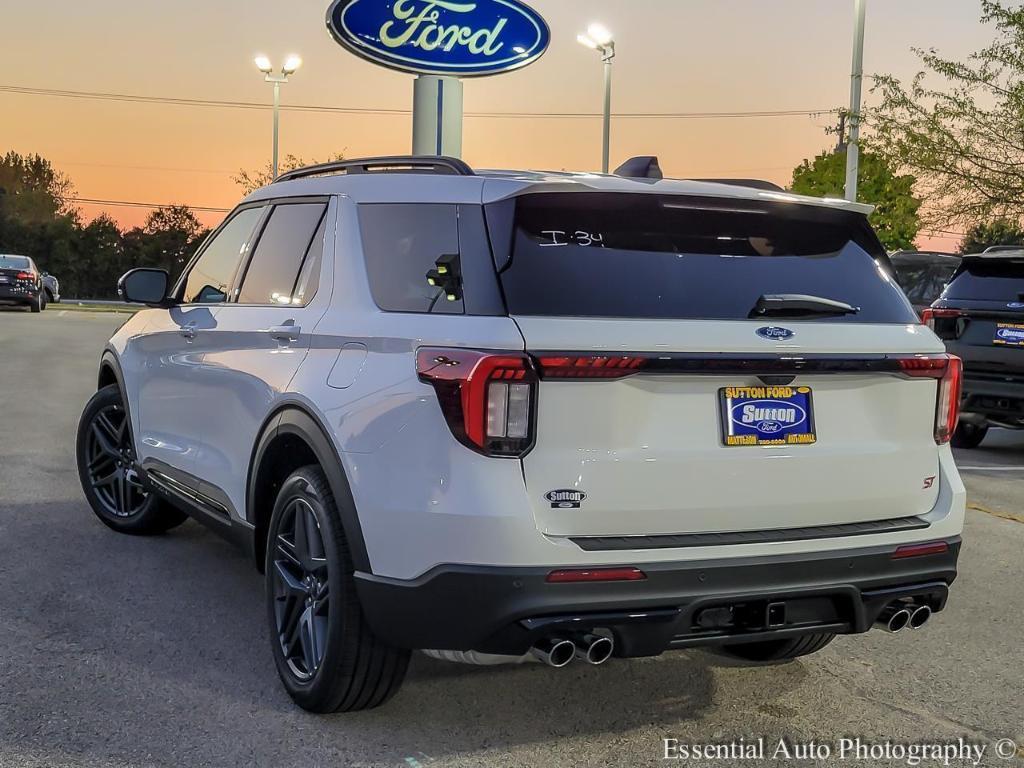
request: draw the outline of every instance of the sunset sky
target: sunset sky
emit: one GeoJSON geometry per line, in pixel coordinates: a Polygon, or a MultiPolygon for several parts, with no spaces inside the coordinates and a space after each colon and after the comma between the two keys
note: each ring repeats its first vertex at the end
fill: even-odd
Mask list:
{"type": "MultiPolygon", "coordinates": [[[[517,117],[514,113],[599,112],[602,103],[599,56],[574,40],[590,21],[600,20],[615,32],[619,53],[615,66],[615,112],[651,113],[835,109],[848,102],[853,0],[529,0],[552,26],[552,48],[538,63],[511,74],[466,83],[466,112],[513,113],[508,116],[466,116],[464,156],[471,165],[592,170],[600,164],[600,119],[517,117]]],[[[272,93],[251,61],[259,51],[280,62],[288,52],[301,53],[305,65],[283,90],[283,104],[408,111],[412,98],[412,77],[367,64],[333,43],[323,23],[328,0],[51,0],[3,0],[0,86],[267,103],[272,93]]],[[[149,104],[0,92],[0,151],[40,152],[71,177],[80,198],[231,208],[241,195],[230,175],[268,162],[271,148],[270,110],[149,104]]],[[[657,154],[668,176],[754,176],[787,183],[795,165],[836,142],[823,132],[832,115],[725,119],[616,118],[613,126],[612,163],[636,154],[657,154]]],[[[993,33],[979,23],[979,0],[868,0],[867,70],[910,78],[919,68],[911,47],[933,47],[950,57],[965,56],[989,42],[993,33]]],[[[338,151],[350,156],[403,153],[411,149],[410,115],[284,112],[281,152],[317,159],[338,151]]],[[[86,218],[105,210],[126,226],[142,221],[148,210],[118,206],[82,205],[86,218]]],[[[955,247],[957,238],[927,241],[933,247],[955,247]]],[[[224,214],[207,212],[201,218],[212,226],[224,214]]]]}

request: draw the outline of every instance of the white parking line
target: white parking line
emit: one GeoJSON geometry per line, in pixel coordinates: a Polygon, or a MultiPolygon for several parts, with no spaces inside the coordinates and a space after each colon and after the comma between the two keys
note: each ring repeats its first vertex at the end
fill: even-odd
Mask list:
{"type": "Polygon", "coordinates": [[[962,471],[982,471],[1005,472],[1024,472],[1024,466],[1016,467],[990,466],[961,466],[957,467],[962,471]]]}

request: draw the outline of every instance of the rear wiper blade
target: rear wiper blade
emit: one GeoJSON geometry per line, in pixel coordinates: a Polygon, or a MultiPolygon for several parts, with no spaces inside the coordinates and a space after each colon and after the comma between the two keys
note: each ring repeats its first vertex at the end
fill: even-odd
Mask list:
{"type": "Polygon", "coordinates": [[[844,315],[857,314],[861,309],[847,303],[816,296],[796,294],[779,294],[775,295],[762,295],[755,306],[751,311],[749,317],[753,318],[769,316],[791,316],[795,317],[809,315],[844,315]]]}

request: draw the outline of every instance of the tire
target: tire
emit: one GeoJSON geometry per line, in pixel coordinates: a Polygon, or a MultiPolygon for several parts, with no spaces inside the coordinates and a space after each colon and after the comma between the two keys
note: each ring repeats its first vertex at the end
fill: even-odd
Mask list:
{"type": "Polygon", "coordinates": [[[184,522],[188,515],[156,497],[141,484],[134,470],[134,449],[129,422],[118,385],[110,385],[98,391],[87,404],[80,420],[76,443],[76,457],[80,481],[87,500],[98,518],[116,532],[133,535],[152,535],[162,533],[184,522]]]}
{"type": "Polygon", "coordinates": [[[980,426],[973,424],[962,422],[958,426],[951,440],[951,445],[956,448],[969,449],[978,448],[987,435],[990,427],[987,425],[980,426]]]}
{"type": "Polygon", "coordinates": [[[41,292],[37,296],[35,300],[29,305],[30,313],[40,313],[45,307],[45,301],[41,292]]]}
{"type": "Polygon", "coordinates": [[[268,531],[265,559],[267,615],[275,664],[285,689],[298,706],[313,713],[351,712],[375,708],[389,700],[400,688],[408,667],[410,651],[390,647],[375,637],[363,617],[356,591],[353,563],[337,506],[323,471],[315,465],[296,470],[283,484],[277,498],[268,531]],[[306,546],[295,546],[304,539],[306,546]]]}
{"type": "Polygon", "coordinates": [[[817,652],[829,644],[836,636],[832,633],[820,633],[785,639],[736,644],[723,646],[716,650],[722,655],[750,662],[775,662],[791,660],[817,652]]]}
{"type": "Polygon", "coordinates": [[[49,303],[49,298],[47,293],[44,291],[39,294],[38,300],[40,307],[40,311],[45,311],[49,303]]]}

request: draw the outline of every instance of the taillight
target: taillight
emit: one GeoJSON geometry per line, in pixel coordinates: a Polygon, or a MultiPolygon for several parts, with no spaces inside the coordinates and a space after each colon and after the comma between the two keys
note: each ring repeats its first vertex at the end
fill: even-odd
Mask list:
{"type": "Polygon", "coordinates": [[[965,316],[961,310],[955,309],[948,309],[926,308],[921,315],[923,324],[927,325],[932,330],[941,338],[947,340],[953,340],[959,337],[962,330],[962,322],[965,316]]]}
{"type": "Polygon", "coordinates": [[[538,361],[541,377],[546,378],[604,379],[618,379],[638,373],[648,362],[648,358],[633,356],[539,356],[538,361]]]}
{"type": "Polygon", "coordinates": [[[421,380],[431,384],[437,393],[441,409],[454,436],[467,447],[489,456],[521,457],[533,446],[537,375],[529,358],[523,354],[442,348],[421,348],[417,354],[417,371],[421,380]]]}
{"type": "Polygon", "coordinates": [[[944,355],[919,356],[900,358],[898,362],[903,373],[908,376],[918,378],[932,378],[938,380],[938,391],[934,435],[935,442],[940,445],[948,443],[951,439],[958,423],[960,411],[960,400],[962,381],[962,361],[958,356],[944,355]]]}
{"type": "Polygon", "coordinates": [[[18,272],[15,277],[16,280],[31,281],[35,281],[35,274],[28,272],[18,272]]]}

